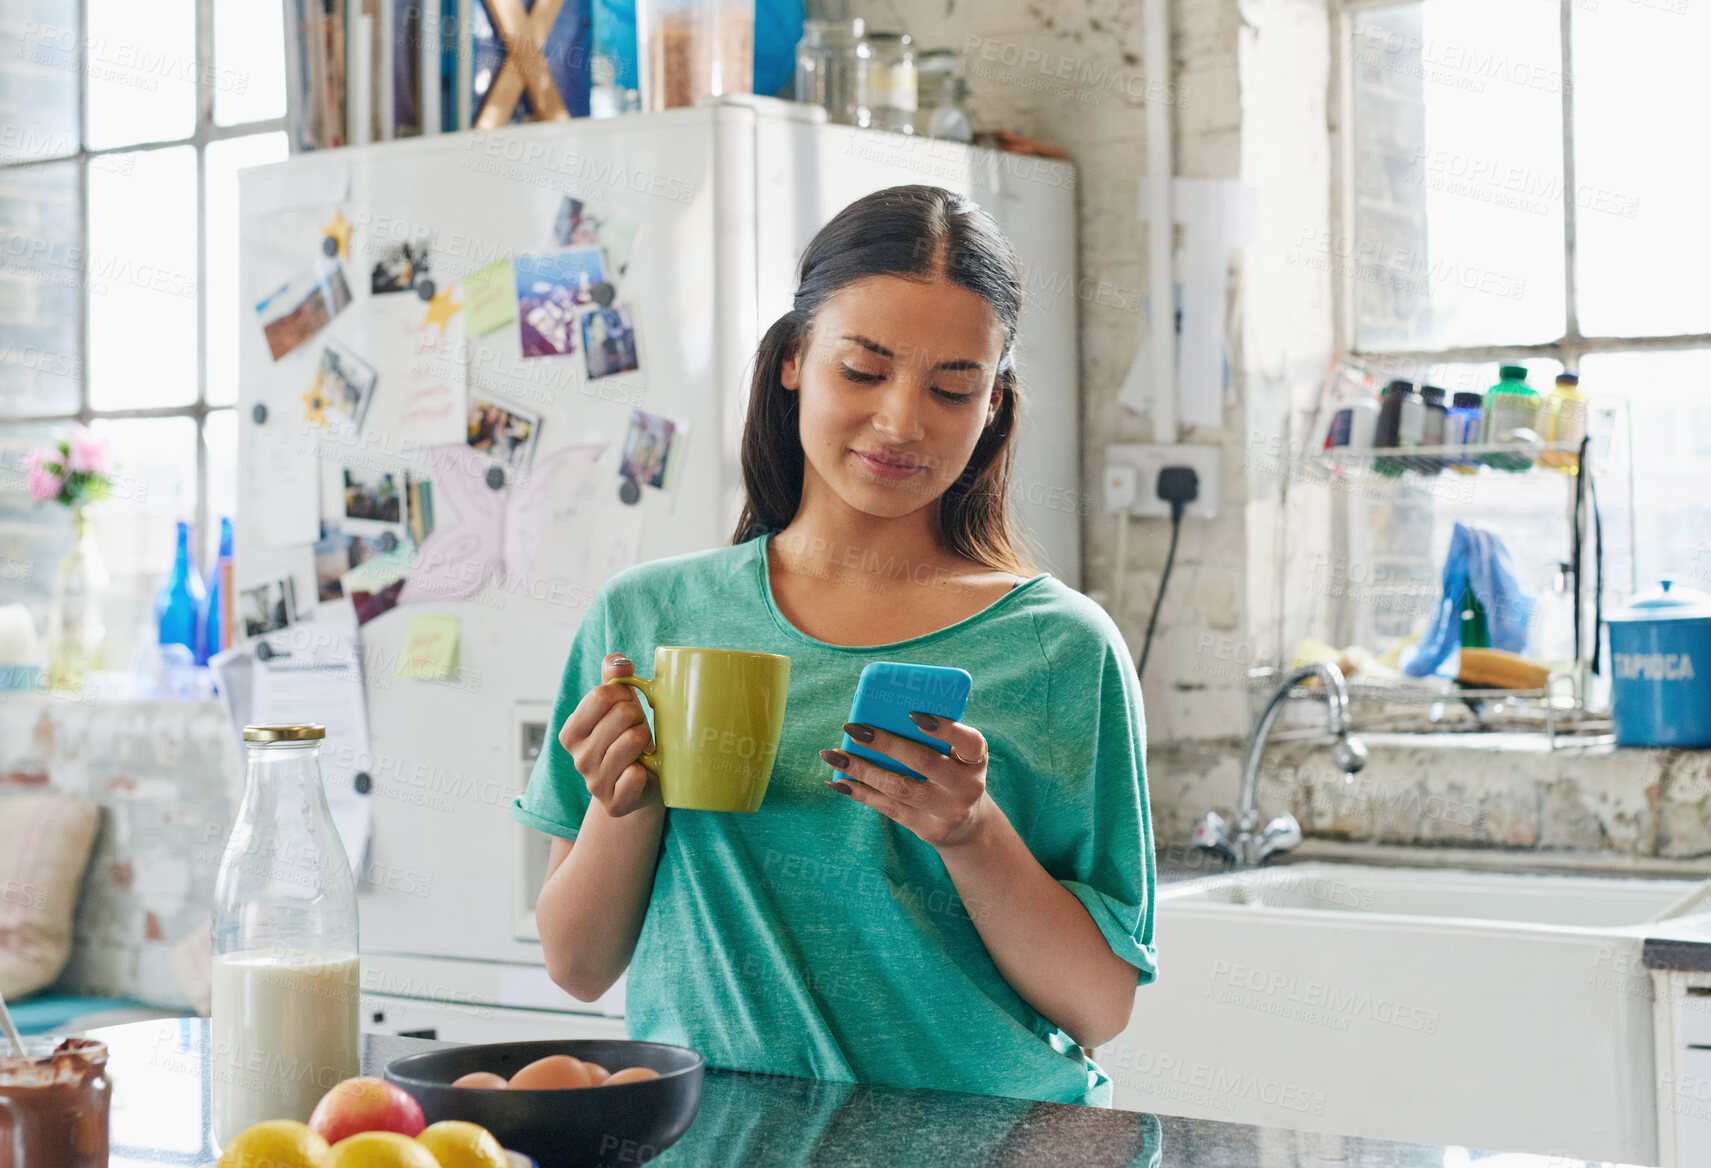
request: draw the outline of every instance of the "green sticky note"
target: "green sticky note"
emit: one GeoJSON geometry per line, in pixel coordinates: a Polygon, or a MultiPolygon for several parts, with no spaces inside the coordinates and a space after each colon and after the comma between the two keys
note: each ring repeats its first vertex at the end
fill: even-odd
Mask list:
{"type": "Polygon", "coordinates": [[[418,614],[412,616],[404,643],[399,652],[395,668],[396,675],[428,680],[449,680],[457,674],[459,642],[459,620],[454,614],[418,614]]]}
{"type": "Polygon", "coordinates": [[[463,290],[468,332],[472,335],[486,334],[511,323],[516,317],[515,287],[511,261],[508,257],[503,257],[465,277],[463,290]]]}

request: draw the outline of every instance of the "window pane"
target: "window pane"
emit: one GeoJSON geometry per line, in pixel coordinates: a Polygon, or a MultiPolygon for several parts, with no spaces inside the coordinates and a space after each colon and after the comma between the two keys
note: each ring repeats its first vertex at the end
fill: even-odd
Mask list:
{"type": "Polygon", "coordinates": [[[50,445],[69,430],[69,425],[15,424],[0,426],[0,599],[26,604],[32,612],[38,636],[45,636],[52,578],[59,561],[71,542],[71,525],[67,509],[56,503],[37,503],[31,498],[21,460],[30,449],[50,445]]]}
{"type": "Polygon", "coordinates": [[[0,6],[0,43],[9,47],[0,61],[0,161],[7,162],[74,155],[78,148],[78,103],[80,95],[77,46],[79,39],[75,6],[56,0],[9,0],[0,6]]]}
{"type": "Polygon", "coordinates": [[[235,518],[237,485],[237,418],[234,410],[224,409],[208,413],[204,425],[204,435],[208,450],[208,511],[206,529],[202,536],[203,564],[211,568],[218,551],[221,517],[235,518]]]}
{"type": "Polygon", "coordinates": [[[1554,339],[1564,331],[1563,234],[1561,203],[1561,77],[1556,4],[1491,4],[1483,0],[1428,0],[1424,3],[1355,11],[1351,44],[1354,112],[1355,228],[1353,239],[1327,240],[1314,261],[1354,277],[1357,343],[1361,348],[1425,348],[1463,344],[1524,343],[1554,339]]]}
{"type": "Polygon", "coordinates": [[[197,64],[195,53],[195,0],[88,0],[87,72],[89,112],[89,145],[95,149],[188,137],[194,131],[197,64]]]}
{"type": "Polygon", "coordinates": [[[236,174],[240,168],[284,160],[288,152],[287,134],[279,132],[209,143],[205,156],[207,268],[204,288],[207,328],[207,396],[209,403],[228,404],[236,402],[238,330],[242,324],[238,293],[237,215],[238,185],[236,174]]]}
{"type": "Polygon", "coordinates": [[[193,146],[111,156],[131,164],[127,171],[90,170],[89,327],[91,405],[97,410],[185,404],[195,400],[197,384],[196,351],[196,160],[193,146]]]}
{"type": "Polygon", "coordinates": [[[80,348],[79,328],[82,309],[78,171],[75,163],[65,162],[0,170],[0,415],[72,413],[78,408],[83,363],[80,348]]]}
{"type": "Polygon", "coordinates": [[[1711,262],[1711,220],[1704,211],[1711,188],[1711,85],[1702,60],[1711,41],[1711,4],[1628,2],[1574,10],[1578,292],[1581,330],[1589,335],[1660,335],[1711,331],[1711,286],[1703,277],[1711,262]]]}
{"type": "MultiPolygon", "coordinates": [[[[1595,400],[1624,396],[1629,402],[1632,420],[1635,528],[1633,538],[1636,584],[1641,591],[1668,577],[1711,592],[1711,493],[1706,490],[1707,468],[1711,466],[1711,351],[1587,355],[1582,361],[1582,389],[1595,400]]],[[[1603,504],[1608,548],[1612,524],[1626,530],[1626,516],[1611,516],[1609,502],[1603,504]]],[[[1607,561],[1607,580],[1613,571],[1624,589],[1627,583],[1626,563],[1607,561]]],[[[1601,499],[1625,497],[1610,491],[1601,491],[1601,499]]]]}
{"type": "Polygon", "coordinates": [[[90,427],[110,441],[109,449],[116,470],[114,497],[102,505],[97,516],[97,534],[110,571],[117,577],[139,578],[166,573],[172,566],[178,520],[194,520],[196,493],[195,422],[187,417],[137,419],[95,419],[90,427]]]}
{"type": "Polygon", "coordinates": [[[280,0],[214,0],[214,41],[216,70],[213,76],[215,122],[221,126],[284,116],[286,109],[284,70],[283,14],[280,0]]]}

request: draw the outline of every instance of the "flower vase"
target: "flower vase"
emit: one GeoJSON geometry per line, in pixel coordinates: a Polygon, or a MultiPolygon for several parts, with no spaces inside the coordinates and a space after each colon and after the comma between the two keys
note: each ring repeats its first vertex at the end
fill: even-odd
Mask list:
{"type": "Polygon", "coordinates": [[[43,686],[50,691],[82,689],[91,673],[104,668],[105,609],[110,579],[93,535],[92,526],[84,506],[72,506],[73,541],[57,567],[53,581],[49,612],[49,670],[43,686]]]}

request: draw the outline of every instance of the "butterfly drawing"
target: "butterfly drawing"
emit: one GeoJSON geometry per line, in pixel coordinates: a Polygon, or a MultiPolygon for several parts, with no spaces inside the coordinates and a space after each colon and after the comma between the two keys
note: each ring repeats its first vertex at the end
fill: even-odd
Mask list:
{"type": "Polygon", "coordinates": [[[558,533],[579,523],[578,503],[593,511],[592,468],[608,444],[602,441],[563,446],[537,456],[530,470],[519,473],[495,490],[487,479],[495,464],[466,445],[452,444],[428,448],[437,506],[442,499],[450,515],[430,533],[417,552],[417,562],[404,585],[398,603],[468,599],[478,593],[496,576],[503,585],[526,580],[536,569],[536,557],[549,519],[558,533]]]}

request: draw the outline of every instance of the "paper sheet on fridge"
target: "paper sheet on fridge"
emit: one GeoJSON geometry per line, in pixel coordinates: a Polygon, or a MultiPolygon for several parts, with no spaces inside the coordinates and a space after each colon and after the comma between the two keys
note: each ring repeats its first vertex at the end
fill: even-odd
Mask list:
{"type": "Polygon", "coordinates": [[[253,428],[244,469],[246,498],[254,504],[255,521],[263,546],[273,548],[312,543],[318,538],[320,521],[319,464],[310,452],[302,426],[291,424],[282,409],[264,425],[250,422],[253,428]]]}
{"type": "MultiPolygon", "coordinates": [[[[1229,367],[1226,341],[1230,251],[1253,240],[1257,224],[1257,188],[1231,180],[1177,179],[1172,180],[1172,221],[1183,225],[1183,244],[1176,259],[1177,337],[1177,411],[1180,425],[1221,426],[1229,367]]],[[[1149,412],[1152,393],[1150,342],[1142,342],[1118,395],[1122,404],[1138,412],[1149,412]]],[[[1140,191],[1139,217],[1144,223],[1150,216],[1145,182],[1140,191]]],[[[1152,329],[1169,318],[1152,308],[1152,329]]]]}
{"type": "Polygon", "coordinates": [[[320,751],[320,765],[329,808],[354,873],[361,872],[372,822],[369,795],[357,793],[356,776],[371,764],[359,638],[352,614],[339,617],[302,622],[262,637],[272,655],[263,660],[258,651],[253,677],[251,716],[255,724],[320,723],[327,732],[320,751]]]}
{"type": "Polygon", "coordinates": [[[394,451],[467,440],[467,312],[457,311],[443,322],[426,323],[430,306],[414,295],[401,294],[372,297],[364,308],[362,317],[348,327],[347,344],[376,374],[373,396],[360,428],[364,438],[372,437],[380,449],[394,451]]]}

